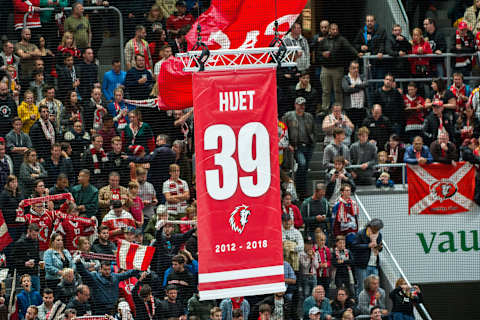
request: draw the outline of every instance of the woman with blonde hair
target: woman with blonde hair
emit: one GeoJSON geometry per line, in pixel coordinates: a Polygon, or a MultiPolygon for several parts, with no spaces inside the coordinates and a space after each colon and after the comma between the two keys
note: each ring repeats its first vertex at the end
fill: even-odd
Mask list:
{"type": "Polygon", "coordinates": [[[80,59],[81,57],[81,51],[77,48],[73,33],[67,31],[64,34],[60,44],[57,49],[58,53],[59,53],[63,61],[63,57],[66,53],[70,53],[75,59],[80,59]]]}
{"type": "Polygon", "coordinates": [[[399,278],[396,282],[394,290],[390,292],[389,296],[392,301],[393,305],[392,310],[392,320],[411,320],[415,319],[413,312],[413,305],[419,303],[423,303],[423,296],[420,289],[417,285],[409,286],[404,278],[399,278]]]}
{"type": "MultiPolygon", "coordinates": [[[[412,32],[412,46],[411,50],[408,54],[423,55],[428,54],[432,54],[432,50],[429,42],[424,39],[422,31],[420,28],[414,28],[412,32]]],[[[430,58],[409,58],[410,63],[411,67],[411,73],[417,78],[425,78],[430,71],[429,66],[430,58]]],[[[422,92],[419,94],[423,96],[422,92]]]]}

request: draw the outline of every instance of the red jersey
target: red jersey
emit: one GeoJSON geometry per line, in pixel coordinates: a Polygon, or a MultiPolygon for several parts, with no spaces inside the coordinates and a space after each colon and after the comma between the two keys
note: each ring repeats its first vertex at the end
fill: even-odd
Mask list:
{"type": "Polygon", "coordinates": [[[193,25],[194,21],[194,19],[192,15],[188,14],[182,16],[174,14],[172,14],[168,19],[166,23],[166,26],[167,30],[172,30],[176,31],[187,25],[193,25]]]}
{"type": "Polygon", "coordinates": [[[124,240],[124,234],[116,235],[112,235],[113,231],[118,229],[123,228],[130,226],[134,228],[136,227],[135,221],[132,215],[128,211],[123,210],[120,216],[116,216],[113,210],[110,210],[105,216],[102,221],[102,224],[107,226],[109,229],[110,237],[110,241],[115,242],[119,240],[124,240]]]}
{"type": "Polygon", "coordinates": [[[406,124],[405,131],[418,130],[423,130],[424,114],[424,109],[406,109],[409,108],[416,108],[418,104],[425,106],[425,100],[420,96],[411,97],[408,95],[403,95],[403,99],[405,107],[406,117],[406,124]]]}
{"type": "Polygon", "coordinates": [[[78,249],[78,238],[82,236],[88,236],[94,233],[95,229],[95,223],[93,220],[86,218],[78,217],[70,215],[64,215],[62,216],[57,216],[57,221],[55,225],[55,231],[60,233],[64,235],[64,244],[65,248],[71,252],[78,249]]]}
{"type": "Polygon", "coordinates": [[[52,233],[55,219],[55,215],[54,212],[46,210],[41,215],[32,210],[27,214],[25,216],[25,220],[26,224],[30,224],[35,223],[40,227],[38,238],[39,242],[39,251],[46,251],[49,247],[50,237],[52,233]]]}
{"type": "Polygon", "coordinates": [[[14,14],[14,18],[15,30],[23,29],[24,16],[26,12],[31,13],[27,17],[27,28],[41,28],[40,16],[38,11],[34,11],[34,7],[40,7],[40,0],[13,0],[14,14]]]}
{"type": "Polygon", "coordinates": [[[464,95],[462,96],[470,97],[471,93],[472,90],[471,90],[470,86],[464,84],[459,88],[456,87],[455,84],[452,84],[449,89],[455,96],[456,98],[457,107],[457,111],[463,111],[465,108],[468,101],[464,101],[460,96],[464,95]]]}

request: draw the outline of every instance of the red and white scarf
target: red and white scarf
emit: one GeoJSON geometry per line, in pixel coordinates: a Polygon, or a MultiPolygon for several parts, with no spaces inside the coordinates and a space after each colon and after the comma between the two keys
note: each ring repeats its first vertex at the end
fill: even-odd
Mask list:
{"type": "Polygon", "coordinates": [[[94,125],[93,123],[94,128],[98,130],[98,129],[102,128],[103,124],[103,118],[105,111],[102,105],[96,104],[96,109],[94,113],[94,125]]]}
{"type": "Polygon", "coordinates": [[[108,160],[108,158],[103,148],[100,148],[100,150],[95,149],[93,145],[91,145],[90,144],[89,149],[92,155],[92,157],[94,168],[94,174],[100,174],[101,172],[100,164],[98,156],[99,154],[102,162],[107,162],[108,160]]]}
{"type": "Polygon", "coordinates": [[[45,121],[41,118],[39,120],[42,127],[42,130],[46,139],[50,141],[50,142],[52,146],[55,142],[55,133],[54,128],[50,121],[49,120],[45,121]]]}
{"type": "Polygon", "coordinates": [[[321,247],[323,248],[318,248],[318,246],[316,245],[314,245],[313,250],[319,253],[318,254],[320,259],[320,263],[322,264],[327,263],[327,268],[319,268],[317,272],[319,273],[316,275],[323,277],[328,277],[328,257],[330,257],[330,249],[326,246],[321,247]]]}
{"type": "Polygon", "coordinates": [[[25,222],[24,211],[23,209],[28,206],[30,206],[37,203],[44,203],[49,201],[66,200],[74,201],[74,200],[73,196],[69,193],[61,193],[63,194],[50,195],[41,197],[24,199],[21,206],[19,206],[16,210],[16,222],[21,222],[21,223],[25,222]]]}
{"type": "Polygon", "coordinates": [[[126,124],[127,124],[126,117],[122,115],[123,116],[120,116],[122,109],[119,103],[115,101],[114,102],[114,107],[117,114],[117,115],[116,119],[118,124],[118,129],[122,129],[125,128],[126,124]]]}
{"type": "MultiPolygon", "coordinates": [[[[474,47],[474,43],[469,43],[468,38],[468,33],[463,36],[460,33],[458,29],[456,31],[456,36],[455,41],[456,45],[460,45],[463,47],[474,47]]],[[[455,60],[455,67],[460,68],[460,67],[464,67],[470,64],[471,62],[470,57],[466,56],[462,57],[456,57],[455,60]]]]}
{"type": "Polygon", "coordinates": [[[154,300],[153,295],[150,295],[150,299],[149,303],[145,302],[145,306],[149,319],[152,320],[154,318],[155,314],[155,304],[154,300]],[[150,303],[150,308],[149,306],[150,303]]]}
{"type": "Polygon", "coordinates": [[[339,206],[338,211],[336,216],[336,220],[340,222],[348,222],[349,220],[349,216],[358,216],[359,212],[359,208],[356,202],[352,199],[345,200],[342,196],[338,199],[339,203],[339,206]]]}
{"type": "MultiPolygon", "coordinates": [[[[142,40],[141,41],[142,45],[144,50],[143,50],[143,54],[145,61],[145,67],[147,70],[151,70],[151,67],[146,43],[142,40]]],[[[142,54],[141,52],[140,54],[138,43],[136,38],[134,38],[133,41],[135,56],[141,54],[142,54]]]]}

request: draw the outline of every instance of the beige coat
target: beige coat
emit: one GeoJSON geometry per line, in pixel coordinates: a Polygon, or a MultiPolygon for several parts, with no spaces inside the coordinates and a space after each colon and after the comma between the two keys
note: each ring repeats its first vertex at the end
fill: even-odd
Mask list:
{"type": "Polygon", "coordinates": [[[463,20],[467,23],[469,29],[471,29],[471,30],[474,35],[475,36],[480,30],[480,13],[477,17],[476,14],[476,9],[475,4],[472,6],[467,8],[465,12],[463,20]]]}

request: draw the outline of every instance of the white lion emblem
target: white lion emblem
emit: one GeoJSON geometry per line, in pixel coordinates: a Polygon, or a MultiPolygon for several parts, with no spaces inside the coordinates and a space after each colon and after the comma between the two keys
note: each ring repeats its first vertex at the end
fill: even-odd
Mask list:
{"type": "Polygon", "coordinates": [[[236,207],[233,211],[230,216],[229,222],[231,227],[234,232],[238,232],[240,234],[242,233],[248,221],[248,217],[251,213],[247,205],[241,205],[236,207]]]}

